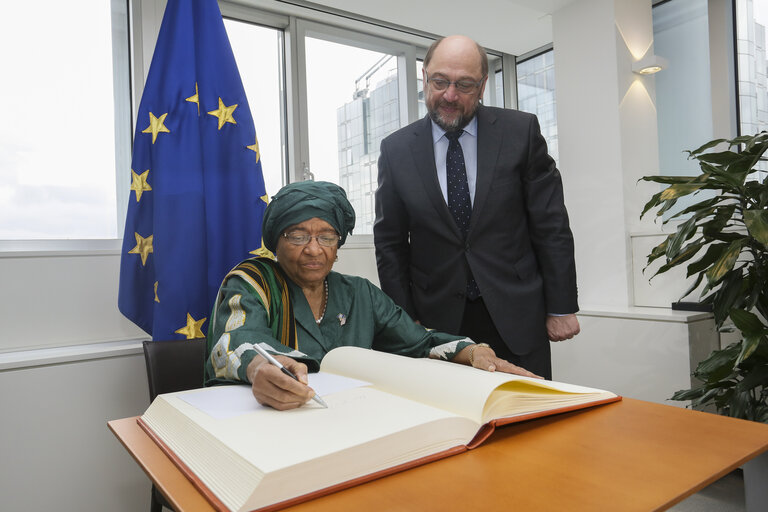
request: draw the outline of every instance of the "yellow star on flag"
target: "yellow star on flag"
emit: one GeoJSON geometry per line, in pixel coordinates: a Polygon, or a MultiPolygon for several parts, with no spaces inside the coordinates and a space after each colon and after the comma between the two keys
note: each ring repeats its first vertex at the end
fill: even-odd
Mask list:
{"type": "Polygon", "coordinates": [[[256,154],[256,162],[258,163],[260,159],[260,157],[259,146],[257,137],[255,137],[255,141],[253,145],[246,146],[248,150],[249,149],[255,152],[256,154]]]}
{"type": "Polygon", "coordinates": [[[237,124],[232,115],[234,111],[239,105],[235,104],[230,106],[225,105],[219,96],[218,102],[219,108],[213,111],[209,111],[208,114],[218,117],[218,129],[220,130],[225,123],[237,124]]]}
{"type": "Polygon", "coordinates": [[[269,203],[269,199],[267,194],[266,194],[262,196],[261,195],[260,199],[267,204],[269,203]]]}
{"type": "Polygon", "coordinates": [[[185,101],[194,103],[197,105],[198,115],[199,117],[200,112],[199,95],[197,82],[195,82],[195,94],[189,97],[185,98],[185,101]]]}
{"type": "Polygon", "coordinates": [[[204,318],[200,320],[196,320],[187,312],[187,318],[185,326],[175,331],[175,333],[185,335],[187,339],[201,338],[205,336],[201,330],[202,325],[208,318],[204,318]]]}
{"type": "Polygon", "coordinates": [[[262,237],[261,247],[258,249],[249,252],[249,254],[252,254],[258,257],[265,257],[270,259],[275,260],[275,257],[273,253],[267,249],[264,243],[262,237]]]}
{"type": "Polygon", "coordinates": [[[162,114],[159,118],[155,117],[151,111],[149,114],[150,119],[150,123],[148,127],[143,130],[142,129],[142,133],[152,133],[152,144],[154,144],[157,138],[158,133],[170,133],[170,130],[164,125],[164,121],[168,113],[162,114]]]}
{"type": "Polygon", "coordinates": [[[157,292],[159,282],[157,280],[154,284],[154,301],[159,303],[160,302],[157,292]]]}
{"type": "Polygon", "coordinates": [[[146,261],[149,254],[153,252],[153,234],[146,238],[143,238],[142,236],[135,232],[135,239],[137,244],[134,248],[129,251],[130,254],[141,254],[142,265],[146,265],[146,261]]]}
{"type": "Polygon", "coordinates": [[[143,193],[143,192],[152,190],[151,186],[147,183],[147,179],[149,170],[147,170],[139,176],[135,171],[131,170],[132,176],[132,183],[130,189],[136,192],[136,201],[139,202],[143,193]]]}

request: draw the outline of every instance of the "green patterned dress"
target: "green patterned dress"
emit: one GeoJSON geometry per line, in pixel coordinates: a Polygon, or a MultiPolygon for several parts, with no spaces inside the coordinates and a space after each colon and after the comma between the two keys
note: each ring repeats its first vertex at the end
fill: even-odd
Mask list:
{"type": "Polygon", "coordinates": [[[449,360],[473,341],[466,338],[433,331],[417,324],[382,291],[366,279],[332,272],[327,276],[328,294],[327,307],[321,323],[317,324],[302,290],[285,276],[278,264],[268,258],[252,258],[241,263],[224,280],[211,316],[212,322],[207,336],[206,385],[236,381],[247,382],[246,368],[256,354],[253,345],[258,343],[268,352],[289,356],[306,364],[310,372],[318,370],[320,362],[326,353],[339,346],[355,346],[414,357],[434,357],[449,360]]]}

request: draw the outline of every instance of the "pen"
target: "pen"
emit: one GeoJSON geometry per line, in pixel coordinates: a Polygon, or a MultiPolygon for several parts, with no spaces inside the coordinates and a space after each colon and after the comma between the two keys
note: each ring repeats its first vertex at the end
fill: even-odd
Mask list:
{"type": "MultiPolygon", "coordinates": [[[[263,357],[271,364],[277,367],[285,374],[297,381],[300,380],[291,371],[286,368],[277,360],[271,355],[257,344],[253,344],[253,348],[263,357]]],[[[316,394],[311,398],[324,408],[328,408],[327,404],[316,394]]]]}

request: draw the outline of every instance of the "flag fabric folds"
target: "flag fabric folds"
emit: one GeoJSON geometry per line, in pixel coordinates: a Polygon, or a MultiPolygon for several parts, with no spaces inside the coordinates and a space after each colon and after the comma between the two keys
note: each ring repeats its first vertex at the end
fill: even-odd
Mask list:
{"type": "Polygon", "coordinates": [[[224,275],[241,260],[260,253],[262,217],[267,200],[254,124],[220,11],[215,0],[168,0],[138,113],[133,149],[130,196],[122,248],[118,305],[121,312],[156,340],[202,337],[207,330],[207,322],[216,293],[224,275]]]}

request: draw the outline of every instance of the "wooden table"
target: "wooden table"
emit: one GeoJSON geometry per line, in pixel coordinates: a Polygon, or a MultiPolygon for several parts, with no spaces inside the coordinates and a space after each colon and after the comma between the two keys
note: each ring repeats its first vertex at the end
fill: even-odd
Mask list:
{"type": "MultiPolygon", "coordinates": [[[[284,510],[297,511],[393,510],[420,512],[431,510],[606,511],[645,511],[666,509],[715,481],[754,457],[768,450],[768,425],[625,398],[621,402],[505,426],[477,449],[307,502],[284,510]]],[[[109,427],[178,511],[211,511],[210,505],[136,423],[136,417],[109,421],[109,427]]]]}

